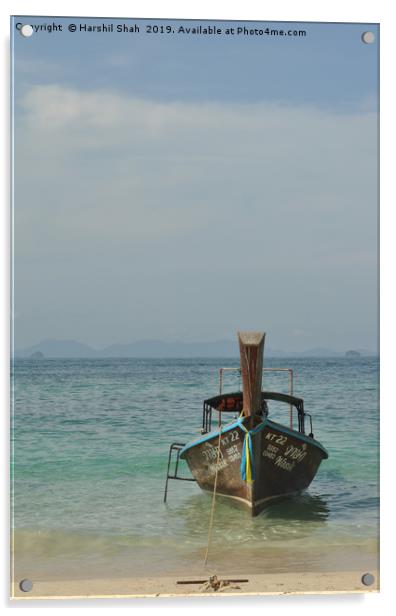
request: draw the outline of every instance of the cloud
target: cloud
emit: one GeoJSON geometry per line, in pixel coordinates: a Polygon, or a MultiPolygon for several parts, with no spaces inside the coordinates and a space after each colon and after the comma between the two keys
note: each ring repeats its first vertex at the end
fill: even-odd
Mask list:
{"type": "MultiPolygon", "coordinates": [[[[32,267],[38,268],[43,303],[49,290],[61,286],[54,272],[62,275],[63,289],[58,296],[66,303],[67,287],[81,289],[81,271],[90,276],[92,303],[108,284],[108,295],[113,295],[123,279],[154,301],[156,295],[148,288],[155,283],[159,266],[177,298],[189,279],[204,285],[203,290],[214,293],[216,278],[231,287],[233,277],[259,279],[263,289],[254,295],[260,307],[268,293],[278,294],[282,285],[292,289],[302,275],[320,290],[322,284],[344,292],[351,274],[360,281],[354,295],[358,301],[368,284],[375,285],[376,249],[376,141],[377,119],[373,112],[335,114],[307,105],[193,103],[149,101],[108,91],[84,91],[55,84],[30,88],[18,102],[15,141],[16,254],[21,281],[33,276],[32,267]]],[[[173,306],[176,322],[179,312],[176,299],[173,306]]],[[[150,302],[143,312],[150,318],[150,302]]],[[[28,301],[21,283],[21,295],[28,301]]]]}
{"type": "Polygon", "coordinates": [[[195,226],[203,215],[219,222],[224,217],[235,215],[238,224],[257,220],[276,223],[288,213],[290,222],[296,221],[296,212],[316,218],[333,212],[338,227],[337,213],[343,210],[348,218],[352,212],[364,214],[375,195],[374,175],[376,118],[374,114],[334,115],[309,107],[290,108],[273,105],[240,105],[160,103],[130,98],[106,92],[84,92],[54,85],[33,87],[20,102],[24,111],[18,122],[16,159],[19,183],[33,188],[30,197],[36,212],[42,209],[53,211],[53,201],[38,191],[38,186],[53,185],[62,203],[63,212],[57,207],[58,216],[66,218],[70,208],[79,210],[79,225],[86,223],[96,232],[102,227],[107,236],[126,232],[116,222],[108,224],[109,209],[120,214],[120,221],[132,216],[136,224],[127,232],[154,236],[170,234],[195,226]]]}

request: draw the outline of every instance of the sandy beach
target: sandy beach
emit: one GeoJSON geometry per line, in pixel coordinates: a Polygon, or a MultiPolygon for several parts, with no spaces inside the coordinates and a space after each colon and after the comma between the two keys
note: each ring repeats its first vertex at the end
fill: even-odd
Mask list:
{"type": "MultiPolygon", "coordinates": [[[[205,576],[185,577],[149,577],[133,578],[74,580],[38,580],[34,582],[32,590],[27,593],[20,590],[18,583],[14,583],[11,593],[11,598],[21,600],[71,598],[99,598],[156,597],[226,595],[256,595],[303,594],[321,594],[379,592],[379,579],[377,571],[371,571],[375,582],[369,586],[362,584],[362,572],[344,571],[346,572],[314,572],[255,575],[236,575],[229,578],[229,584],[225,584],[218,592],[204,586],[205,576]],[[232,580],[248,580],[235,582],[232,580]],[[193,581],[197,583],[181,583],[193,581]]],[[[228,580],[219,574],[218,579],[228,580]]]]}

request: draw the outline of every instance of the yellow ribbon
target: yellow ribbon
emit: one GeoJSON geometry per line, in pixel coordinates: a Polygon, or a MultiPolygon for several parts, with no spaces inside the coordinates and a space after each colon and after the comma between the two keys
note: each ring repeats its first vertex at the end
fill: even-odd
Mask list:
{"type": "Polygon", "coordinates": [[[252,483],[255,480],[254,473],[252,457],[252,446],[251,435],[249,431],[240,423],[241,428],[246,432],[243,445],[241,465],[241,473],[242,479],[248,483],[252,483]]]}

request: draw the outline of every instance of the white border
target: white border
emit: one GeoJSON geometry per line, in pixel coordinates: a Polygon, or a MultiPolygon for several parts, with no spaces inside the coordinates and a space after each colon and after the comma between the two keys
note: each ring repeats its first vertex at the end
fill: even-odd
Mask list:
{"type": "MultiPolygon", "coordinates": [[[[64,609],[76,611],[94,607],[111,611],[115,608],[133,609],[138,612],[153,608],[176,611],[187,609],[198,614],[203,609],[237,613],[245,606],[255,609],[302,614],[345,611],[371,615],[374,608],[385,614],[391,611],[393,575],[395,568],[393,561],[394,535],[393,525],[394,461],[390,456],[395,447],[392,429],[395,421],[395,405],[392,399],[394,374],[391,354],[394,348],[395,291],[394,254],[391,248],[395,245],[394,184],[394,149],[396,144],[393,119],[395,107],[394,86],[394,68],[396,29],[395,12],[390,1],[385,0],[352,2],[347,0],[334,0],[328,2],[309,0],[250,0],[222,2],[218,0],[182,1],[139,0],[135,2],[120,0],[102,1],[74,0],[53,2],[49,0],[5,0],[0,4],[1,17],[0,24],[3,48],[1,67],[3,135],[7,135],[9,128],[9,64],[9,14],[20,14],[153,17],[183,18],[232,19],[344,22],[381,22],[381,219],[381,272],[382,280],[381,303],[381,397],[382,419],[381,449],[382,485],[382,514],[381,593],[362,596],[315,596],[249,598],[183,599],[101,601],[27,602],[21,606],[7,602],[8,590],[7,576],[1,575],[3,606],[14,610],[51,608],[53,612],[64,609]]],[[[2,232],[1,287],[5,299],[1,303],[1,339],[3,352],[1,356],[1,376],[4,450],[3,469],[7,469],[8,436],[7,432],[9,324],[8,316],[9,264],[9,218],[8,214],[9,192],[9,153],[7,140],[3,140],[1,170],[4,189],[1,226],[2,232]]],[[[6,538],[1,552],[6,572],[8,565],[8,504],[1,509],[3,534],[6,538]]],[[[4,503],[8,498],[8,475],[2,470],[4,503]]]]}

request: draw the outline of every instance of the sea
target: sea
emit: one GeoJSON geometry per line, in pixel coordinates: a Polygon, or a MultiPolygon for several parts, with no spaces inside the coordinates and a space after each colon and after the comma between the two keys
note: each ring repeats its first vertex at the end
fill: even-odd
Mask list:
{"type": "MultiPolygon", "coordinates": [[[[309,489],[300,495],[275,502],[255,519],[227,499],[216,498],[210,540],[209,530],[212,496],[201,491],[195,482],[170,480],[166,504],[163,500],[170,443],[185,443],[200,434],[203,400],[219,393],[219,369],[227,366],[235,369],[224,373],[223,391],[238,391],[241,386],[238,359],[220,358],[162,359],[14,359],[12,363],[12,525],[13,575],[33,579],[64,579],[137,576],[185,576],[209,572],[223,574],[310,571],[368,571],[378,565],[379,513],[379,364],[375,357],[339,357],[335,358],[265,358],[265,368],[292,368],[294,376],[293,391],[305,401],[305,410],[312,415],[314,437],[329,451],[329,458],[323,461],[309,489]],[[209,541],[208,560],[203,564],[209,541]]],[[[289,392],[289,373],[284,371],[264,372],[263,390],[289,392]]],[[[289,406],[279,405],[269,409],[271,418],[288,426],[289,406]]],[[[179,471],[182,476],[191,477],[187,464],[180,460],[179,471]]]]}

